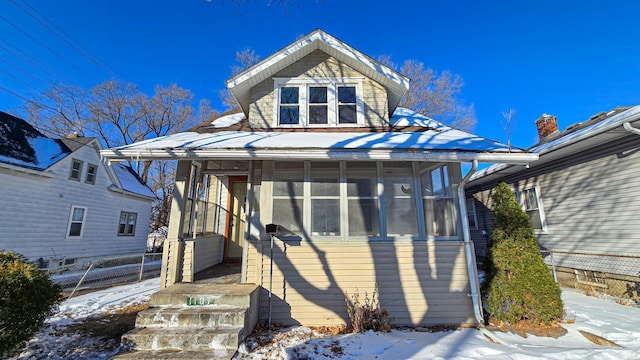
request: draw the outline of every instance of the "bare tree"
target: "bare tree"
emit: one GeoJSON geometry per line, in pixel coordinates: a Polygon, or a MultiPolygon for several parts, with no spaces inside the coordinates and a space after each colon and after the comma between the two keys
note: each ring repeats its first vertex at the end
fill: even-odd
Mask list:
{"type": "Polygon", "coordinates": [[[503,111],[502,114],[503,118],[505,119],[505,123],[503,123],[505,132],[506,132],[508,149],[509,153],[511,150],[511,144],[510,142],[511,134],[515,120],[513,119],[517,111],[511,108],[507,111],[503,111]]]}
{"type": "MultiPolygon", "coordinates": [[[[415,111],[443,122],[453,127],[464,130],[471,131],[477,121],[474,110],[473,104],[467,106],[458,96],[461,92],[464,83],[461,76],[445,71],[439,73],[432,69],[425,67],[422,62],[408,60],[403,63],[399,71],[411,79],[409,89],[401,101],[399,106],[411,109],[415,111]]],[[[377,59],[382,63],[397,70],[397,65],[393,63],[390,55],[382,55],[377,59]]]]}
{"type": "MultiPolygon", "coordinates": [[[[246,48],[242,50],[235,53],[236,64],[231,66],[231,76],[234,76],[247,69],[255,64],[260,60],[259,56],[255,54],[254,49],[246,48]]],[[[228,89],[223,90],[219,91],[219,96],[221,100],[223,105],[228,109],[237,107],[237,102],[228,89]]]]}
{"type": "MultiPolygon", "coordinates": [[[[193,125],[201,119],[207,120],[216,112],[211,109],[209,100],[202,100],[197,112],[192,107],[193,93],[172,83],[168,87],[156,86],[153,96],[144,95],[134,84],[113,80],[109,80],[97,85],[90,91],[69,85],[62,85],[52,88],[37,102],[26,102],[25,107],[29,120],[42,132],[51,137],[63,137],[75,132],[82,136],[97,136],[105,147],[111,147],[129,144],[151,137],[158,137],[178,132],[193,125]]],[[[157,227],[168,224],[168,213],[171,201],[175,164],[145,161],[141,163],[132,164],[140,176],[152,189],[159,199],[153,206],[154,217],[151,222],[157,227]]]]}
{"type": "Polygon", "coordinates": [[[91,132],[89,117],[90,117],[88,103],[90,93],[84,89],[74,86],[57,85],[49,89],[36,101],[25,102],[25,110],[30,121],[40,132],[47,136],[66,136],[74,133],[83,136],[91,132]]]}

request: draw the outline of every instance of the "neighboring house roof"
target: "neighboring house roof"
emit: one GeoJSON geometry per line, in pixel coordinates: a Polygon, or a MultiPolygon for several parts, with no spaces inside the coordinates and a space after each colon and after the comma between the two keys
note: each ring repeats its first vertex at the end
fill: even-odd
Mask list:
{"type": "Polygon", "coordinates": [[[389,116],[395,110],[402,97],[409,87],[409,79],[393,69],[379,62],[319,29],[317,29],[302,37],[242,72],[227,80],[227,86],[238,102],[244,113],[248,115],[251,88],[261,82],[272,77],[276,73],[316,50],[320,50],[326,53],[386,87],[389,106],[389,116]]]}
{"type": "Polygon", "coordinates": [[[537,155],[518,149],[512,149],[510,154],[506,145],[452,128],[408,109],[398,108],[390,119],[390,126],[377,128],[303,128],[299,129],[251,128],[244,114],[232,111],[213,121],[196,126],[190,131],[118,147],[102,151],[103,156],[114,159],[145,158],[165,159],[211,157],[233,159],[332,159],[387,160],[480,161],[508,161],[514,163],[527,163],[537,159],[537,155]]]}
{"type": "MultiPolygon", "coordinates": [[[[625,122],[636,128],[640,128],[640,105],[631,107],[621,107],[592,116],[589,120],[568,127],[565,131],[550,135],[543,141],[533,146],[527,150],[540,154],[540,159],[529,165],[532,169],[546,164],[575,154],[581,151],[595,147],[618,139],[625,136],[629,135],[629,131],[625,130],[624,126],[625,122]]],[[[508,175],[525,170],[524,167],[504,164],[496,164],[475,173],[472,177],[468,187],[479,186],[486,183],[491,183],[508,175]]]]}
{"type": "Polygon", "coordinates": [[[30,169],[39,170],[45,170],[72,152],[63,142],[48,138],[39,132],[29,124],[21,119],[6,113],[0,111],[0,162],[30,169]]]}
{"type": "Polygon", "coordinates": [[[119,181],[122,189],[128,192],[152,198],[156,199],[156,197],[152,190],[148,187],[131,167],[121,164],[113,164],[111,166],[119,181]]]}
{"type": "MultiPolygon", "coordinates": [[[[96,137],[79,137],[52,139],[45,136],[38,131],[31,125],[22,119],[0,111],[0,165],[5,164],[16,169],[22,168],[31,173],[49,177],[54,175],[43,173],[57,162],[85,146],[95,146],[99,151],[101,147],[96,137]]],[[[118,188],[128,192],[146,197],[155,198],[155,194],[144,183],[131,168],[120,164],[112,166],[106,166],[113,180],[119,182],[118,188]]]]}

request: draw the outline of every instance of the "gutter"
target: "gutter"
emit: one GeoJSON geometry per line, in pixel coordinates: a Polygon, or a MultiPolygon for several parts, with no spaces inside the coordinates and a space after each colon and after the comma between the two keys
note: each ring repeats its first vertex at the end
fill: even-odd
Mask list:
{"type": "Polygon", "coordinates": [[[472,298],[474,313],[475,317],[479,324],[484,325],[484,319],[481,298],[480,298],[477,268],[474,248],[470,238],[469,229],[467,218],[466,203],[464,187],[469,181],[472,175],[476,172],[478,165],[478,160],[472,160],[472,167],[459,184],[458,189],[458,197],[460,213],[465,250],[469,279],[471,293],[468,295],[472,298]]]}
{"type": "Polygon", "coordinates": [[[154,201],[158,199],[157,197],[151,197],[146,195],[140,194],[133,192],[117,187],[113,185],[111,185],[107,187],[108,190],[125,195],[126,195],[143,199],[148,200],[154,201]]]}
{"type": "Polygon", "coordinates": [[[538,154],[532,153],[498,153],[463,151],[448,151],[384,150],[370,149],[366,151],[361,150],[305,149],[282,148],[274,149],[181,149],[168,150],[156,149],[117,150],[104,150],[100,152],[101,156],[112,162],[120,160],[139,159],[173,160],[224,159],[236,160],[240,159],[253,160],[257,159],[268,160],[311,160],[315,159],[330,160],[365,160],[398,161],[429,161],[452,162],[469,162],[474,161],[495,163],[504,162],[523,165],[538,160],[538,154]]]}
{"type": "Polygon", "coordinates": [[[640,129],[636,128],[631,125],[629,121],[625,122],[623,124],[624,129],[631,133],[633,133],[639,135],[640,135],[640,129]]]}

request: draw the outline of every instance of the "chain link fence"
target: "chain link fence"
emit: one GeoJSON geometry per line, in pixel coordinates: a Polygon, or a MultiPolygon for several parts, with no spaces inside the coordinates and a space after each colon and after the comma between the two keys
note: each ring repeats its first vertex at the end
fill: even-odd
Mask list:
{"type": "Polygon", "coordinates": [[[123,256],[94,259],[87,265],[86,269],[79,271],[71,271],[58,274],[51,274],[50,277],[52,281],[62,286],[63,292],[71,297],[75,295],[78,291],[92,291],[160,276],[162,257],[162,253],[146,253],[123,256]]]}
{"type": "Polygon", "coordinates": [[[542,250],[540,250],[545,262],[552,271],[555,279],[561,287],[577,289],[586,293],[594,295],[599,293],[630,301],[640,306],[640,256],[621,255],[542,250]]]}

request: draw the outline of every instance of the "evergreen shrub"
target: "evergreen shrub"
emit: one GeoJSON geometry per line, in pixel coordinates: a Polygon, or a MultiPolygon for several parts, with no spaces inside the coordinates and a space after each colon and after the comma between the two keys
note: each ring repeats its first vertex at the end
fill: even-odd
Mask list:
{"type": "Polygon", "coordinates": [[[563,307],[559,286],[554,280],[550,271],[543,261],[534,232],[527,215],[519,206],[511,189],[504,183],[499,183],[492,193],[494,228],[491,237],[490,257],[486,283],[484,288],[487,293],[486,308],[492,316],[499,320],[514,324],[520,321],[527,321],[533,324],[551,324],[563,316],[563,307]]]}
{"type": "Polygon", "coordinates": [[[38,269],[34,264],[29,263],[25,257],[19,254],[0,250],[0,357],[11,355],[27,342],[42,325],[44,321],[61,299],[61,288],[50,280],[47,274],[38,269]]]}

